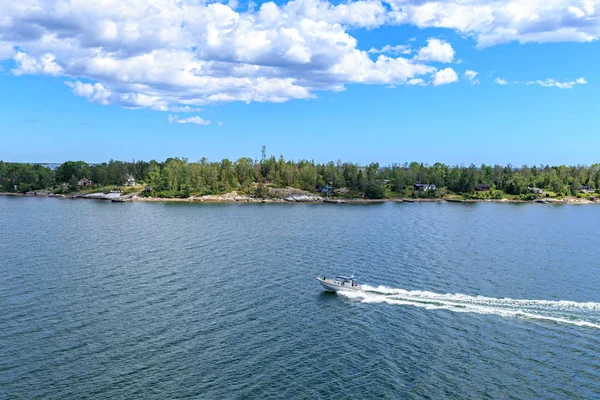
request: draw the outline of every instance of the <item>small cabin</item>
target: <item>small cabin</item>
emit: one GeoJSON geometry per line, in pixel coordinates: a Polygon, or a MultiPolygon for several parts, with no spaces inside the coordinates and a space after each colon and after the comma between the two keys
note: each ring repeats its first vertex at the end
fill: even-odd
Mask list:
{"type": "Polygon", "coordinates": [[[93,184],[94,183],[90,180],[86,178],[83,178],[78,180],[78,186],[81,187],[92,186],[93,184]]]}
{"type": "Polygon", "coordinates": [[[480,184],[475,187],[475,191],[490,191],[491,188],[490,185],[484,184],[480,184]]]}
{"type": "Polygon", "coordinates": [[[428,184],[416,183],[414,185],[414,190],[421,191],[436,190],[436,185],[432,184],[428,184]]]}
{"type": "Polygon", "coordinates": [[[124,176],[124,186],[135,186],[136,182],[134,178],[131,174],[128,174],[124,176]]]}
{"type": "Polygon", "coordinates": [[[527,189],[534,194],[537,199],[545,194],[544,190],[536,187],[528,187],[527,189]]]}
{"type": "Polygon", "coordinates": [[[324,185],[326,186],[322,186],[316,190],[318,191],[318,192],[326,194],[330,194],[330,195],[334,193],[334,187],[330,185],[324,185]]]}
{"type": "Polygon", "coordinates": [[[542,195],[544,194],[544,190],[536,187],[528,187],[528,190],[534,193],[535,194],[542,195]]]}

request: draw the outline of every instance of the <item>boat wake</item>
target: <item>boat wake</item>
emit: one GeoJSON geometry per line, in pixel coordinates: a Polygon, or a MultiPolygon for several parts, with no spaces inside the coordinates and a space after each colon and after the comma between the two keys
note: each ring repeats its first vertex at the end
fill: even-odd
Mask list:
{"type": "Polygon", "coordinates": [[[441,294],[425,291],[412,291],[390,288],[384,286],[374,287],[363,285],[361,291],[347,291],[339,293],[347,297],[360,300],[365,303],[385,303],[395,305],[408,305],[430,309],[440,309],[461,312],[494,315],[505,317],[511,317],[553,322],[600,329],[600,303],[589,302],[585,303],[569,301],[527,300],[504,298],[495,298],[480,296],[471,296],[463,294],[441,294]]]}

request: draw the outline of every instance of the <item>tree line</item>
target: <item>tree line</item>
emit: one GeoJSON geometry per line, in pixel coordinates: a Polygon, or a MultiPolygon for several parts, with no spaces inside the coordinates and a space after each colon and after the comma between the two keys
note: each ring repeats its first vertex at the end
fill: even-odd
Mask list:
{"type": "MultiPolygon", "coordinates": [[[[404,195],[411,192],[415,183],[425,183],[459,194],[472,194],[478,185],[490,185],[493,192],[515,195],[525,195],[534,187],[550,191],[559,196],[578,194],[582,186],[587,186],[592,190],[600,189],[600,164],[569,166],[539,166],[485,165],[455,166],[439,163],[431,165],[415,162],[382,166],[375,162],[365,165],[342,161],[322,163],[307,160],[295,161],[273,156],[257,160],[243,158],[233,161],[226,159],[219,161],[210,161],[205,158],[193,163],[185,158],[170,158],[164,161],[111,161],[92,165],[82,161],[67,161],[53,170],[38,164],[0,162],[0,190],[6,192],[24,192],[45,189],[57,191],[76,191],[79,178],[88,178],[97,186],[123,185],[126,174],[131,174],[139,183],[148,187],[149,194],[165,197],[187,197],[191,195],[221,194],[236,190],[246,193],[254,193],[260,196],[266,193],[265,185],[279,187],[290,187],[311,191],[329,185],[351,196],[363,196],[369,198],[381,198],[392,195],[404,195]]],[[[419,194],[426,196],[439,196],[439,190],[419,194]]]]}

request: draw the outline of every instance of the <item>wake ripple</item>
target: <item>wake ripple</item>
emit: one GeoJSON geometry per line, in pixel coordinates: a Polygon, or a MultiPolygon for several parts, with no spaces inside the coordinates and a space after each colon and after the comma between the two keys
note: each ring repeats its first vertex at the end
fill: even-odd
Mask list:
{"type": "Polygon", "coordinates": [[[363,285],[363,290],[354,292],[337,292],[347,297],[361,300],[365,303],[385,303],[395,305],[408,305],[430,309],[441,309],[459,312],[494,315],[535,320],[550,321],[561,324],[566,324],[600,329],[600,303],[588,302],[537,300],[514,299],[508,298],[496,298],[480,296],[471,296],[463,294],[442,294],[426,291],[412,291],[382,286],[375,287],[363,285]]]}

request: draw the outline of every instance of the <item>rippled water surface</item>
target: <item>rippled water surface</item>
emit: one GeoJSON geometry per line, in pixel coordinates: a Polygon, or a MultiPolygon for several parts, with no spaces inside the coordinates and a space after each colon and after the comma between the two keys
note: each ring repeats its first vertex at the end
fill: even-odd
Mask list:
{"type": "Polygon", "coordinates": [[[600,398],[600,207],[494,204],[260,205],[133,203],[118,204],[98,201],[0,197],[0,399],[154,398],[261,399],[290,398],[331,399],[428,398],[600,398]],[[342,296],[323,292],[313,275],[354,272],[366,290],[342,296]]]}

